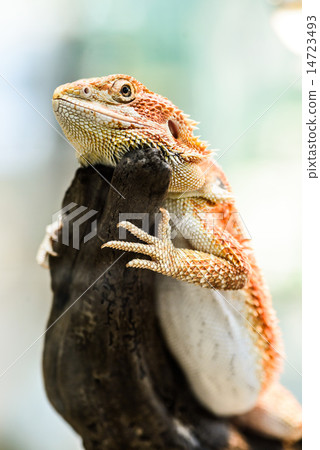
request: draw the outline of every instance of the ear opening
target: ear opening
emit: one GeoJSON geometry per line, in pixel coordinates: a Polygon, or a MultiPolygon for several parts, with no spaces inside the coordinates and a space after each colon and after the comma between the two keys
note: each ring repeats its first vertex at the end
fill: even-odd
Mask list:
{"type": "Polygon", "coordinates": [[[175,139],[178,139],[179,135],[179,130],[178,125],[174,120],[170,119],[168,121],[168,127],[172,135],[175,139]]]}

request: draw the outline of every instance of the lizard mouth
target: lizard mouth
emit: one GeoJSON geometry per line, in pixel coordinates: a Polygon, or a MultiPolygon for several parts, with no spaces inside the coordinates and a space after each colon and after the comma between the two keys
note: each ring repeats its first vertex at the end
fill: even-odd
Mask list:
{"type": "Polygon", "coordinates": [[[67,98],[61,97],[51,99],[54,113],[59,115],[63,106],[71,105],[68,107],[75,112],[78,110],[100,117],[102,120],[107,118],[107,122],[113,121],[120,122],[122,125],[127,126],[134,125],[139,127],[143,127],[146,125],[144,123],[140,122],[135,118],[121,114],[113,110],[101,105],[97,103],[89,103],[79,100],[75,98],[70,101],[70,97],[67,98]]]}

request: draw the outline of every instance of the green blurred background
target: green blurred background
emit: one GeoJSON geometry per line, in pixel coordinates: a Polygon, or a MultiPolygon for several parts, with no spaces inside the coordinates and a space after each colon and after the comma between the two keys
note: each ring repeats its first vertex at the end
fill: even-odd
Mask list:
{"type": "Polygon", "coordinates": [[[301,100],[299,42],[299,5],[263,0],[146,0],[38,1],[13,0],[3,5],[0,19],[1,47],[0,109],[1,145],[1,277],[0,377],[0,450],[34,450],[81,449],[80,439],[55,412],[46,399],[41,372],[43,336],[19,359],[20,355],[44,332],[51,302],[49,273],[35,264],[35,255],[46,225],[51,221],[52,214],[59,210],[63,195],[77,167],[73,149],[53,129],[59,129],[51,109],[51,95],[57,85],[80,78],[120,73],[133,75],[152,90],[168,97],[199,123],[199,133],[213,148],[220,149],[220,163],[226,171],[234,190],[242,217],[252,237],[257,256],[271,290],[284,336],[288,362],[284,364],[283,382],[301,399],[301,335],[300,312],[301,293],[300,222],[300,112],[301,100]]]}

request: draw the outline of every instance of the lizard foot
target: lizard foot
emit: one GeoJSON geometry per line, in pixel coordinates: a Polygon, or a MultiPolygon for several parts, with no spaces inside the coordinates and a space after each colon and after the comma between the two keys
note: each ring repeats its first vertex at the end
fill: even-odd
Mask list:
{"type": "Polygon", "coordinates": [[[45,268],[49,268],[49,255],[57,257],[58,255],[53,249],[53,240],[57,240],[57,235],[58,231],[62,228],[62,221],[60,217],[59,219],[46,227],[46,232],[44,237],[40,245],[36,256],[36,260],[38,264],[45,268]]]}
{"type": "Polygon", "coordinates": [[[127,264],[127,267],[143,268],[164,274],[171,275],[175,270],[174,257],[176,250],[172,244],[171,239],[170,215],[166,209],[160,208],[162,216],[158,229],[158,237],[155,237],[147,233],[131,223],[127,221],[120,222],[118,226],[126,229],[135,236],[147,244],[126,242],[124,241],[110,241],[102,245],[102,248],[107,247],[131,252],[140,253],[151,257],[151,260],[141,259],[134,259],[127,264]]]}
{"type": "Polygon", "coordinates": [[[158,229],[158,237],[152,236],[129,222],[123,221],[117,225],[126,229],[135,236],[146,243],[134,243],[123,241],[110,241],[102,245],[102,248],[107,247],[125,251],[138,253],[149,256],[152,259],[134,259],[127,264],[128,267],[148,269],[179,280],[199,285],[206,288],[227,289],[238,289],[243,287],[243,280],[239,279],[238,271],[232,267],[229,262],[215,256],[211,254],[191,249],[175,248],[171,241],[171,237],[170,216],[167,210],[160,208],[162,216],[158,229]]]}
{"type": "Polygon", "coordinates": [[[246,413],[236,417],[234,420],[237,425],[247,428],[250,428],[266,436],[273,438],[282,439],[290,441],[295,441],[301,439],[302,429],[301,406],[291,393],[278,383],[274,383],[262,395],[254,409],[246,413]]]}

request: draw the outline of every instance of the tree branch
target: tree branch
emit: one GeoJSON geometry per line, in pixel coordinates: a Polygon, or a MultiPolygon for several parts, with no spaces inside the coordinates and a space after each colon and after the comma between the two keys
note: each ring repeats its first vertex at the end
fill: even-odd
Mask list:
{"type": "MultiPolygon", "coordinates": [[[[170,170],[156,150],[145,148],[125,155],[115,170],[97,165],[98,171],[122,194],[123,198],[92,168],[79,168],[63,202],[63,207],[73,202],[97,211],[97,235],[84,243],[84,238],[91,231],[92,219],[83,223],[79,230],[80,251],[72,247],[75,223],[64,220],[63,230],[69,225],[69,245],[62,244],[62,230],[54,247],[60,256],[49,258],[54,297],[45,340],[43,367],[47,394],[54,407],[81,436],[86,450],[161,449],[282,449],[281,443],[242,433],[229,421],[216,418],[198,404],[191,392],[181,371],[165,346],[156,315],[153,287],[154,273],[145,270],[127,269],[124,265],[135,256],[110,249],[100,249],[104,242],[118,238],[119,213],[148,213],[152,220],[163,200],[169,184],[170,170]]],[[[134,238],[127,234],[129,240],[134,238]]]]}

